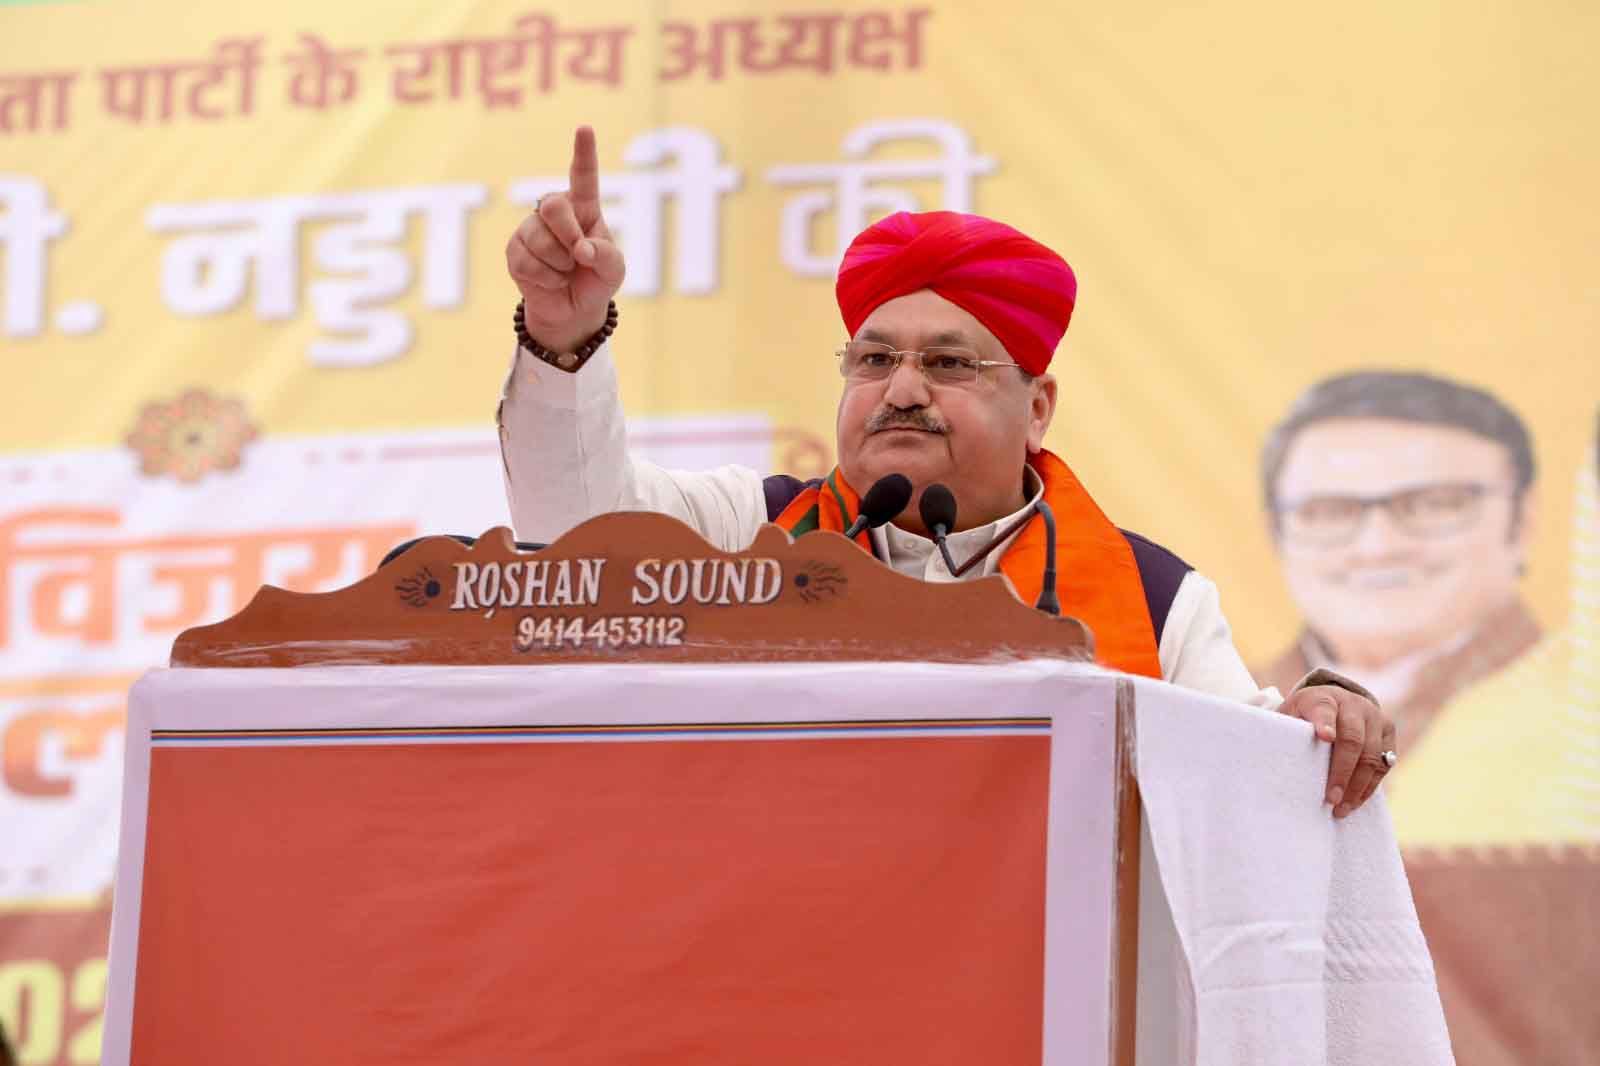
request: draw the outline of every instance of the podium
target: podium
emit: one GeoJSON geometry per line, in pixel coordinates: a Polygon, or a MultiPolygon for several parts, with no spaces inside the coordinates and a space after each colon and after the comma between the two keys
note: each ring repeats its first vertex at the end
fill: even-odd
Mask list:
{"type": "Polygon", "coordinates": [[[1204,973],[1178,974],[1172,930],[1174,907],[1158,915],[1136,781],[1138,695],[1145,685],[1094,668],[1088,631],[1021,605],[1002,578],[937,586],[896,575],[835,534],[791,538],[769,526],[746,552],[721,553],[674,520],[649,514],[596,517],[539,553],[518,552],[503,529],[470,546],[430,537],[347,590],[310,596],[265,587],[235,618],[181,635],[169,670],[150,673],[132,690],[103,1062],[113,1064],[340,1062],[1109,1064],[1157,1061],[1187,1040],[1172,1003],[1186,981],[1204,992],[1204,973]]]}

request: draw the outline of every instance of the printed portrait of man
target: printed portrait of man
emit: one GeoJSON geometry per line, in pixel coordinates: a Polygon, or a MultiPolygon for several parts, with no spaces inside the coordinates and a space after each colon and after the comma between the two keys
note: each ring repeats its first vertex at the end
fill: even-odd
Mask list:
{"type": "Polygon", "coordinates": [[[1514,846],[1600,843],[1600,621],[1600,426],[1597,422],[1595,439],[1577,473],[1571,534],[1571,580],[1567,616],[1533,650],[1506,669],[1466,687],[1443,707],[1424,743],[1418,746],[1388,795],[1397,837],[1402,844],[1443,847],[1490,844],[1514,846]],[[1490,773],[1507,786],[1492,798],[1475,784],[1490,773]]]}
{"type": "Polygon", "coordinates": [[[1600,422],[1576,476],[1571,538],[1570,591],[1567,617],[1516,663],[1465,688],[1438,712],[1433,726],[1384,788],[1421,924],[1428,941],[1459,1062],[1490,1065],[1593,1063],[1600,1044],[1600,1013],[1594,1009],[1595,988],[1600,986],[1600,950],[1582,923],[1593,913],[1600,870],[1600,464],[1600,422]]]}
{"type": "Polygon", "coordinates": [[[1541,633],[1518,588],[1533,537],[1535,462],[1526,425],[1503,402],[1481,389],[1423,373],[1365,370],[1336,376],[1309,387],[1266,439],[1261,472],[1266,511],[1285,580],[1303,618],[1303,628],[1289,648],[1254,671],[1259,683],[1289,688],[1311,668],[1329,667],[1366,685],[1397,720],[1401,756],[1425,735],[1435,714],[1459,690],[1506,667],[1538,642],[1541,633]]]}

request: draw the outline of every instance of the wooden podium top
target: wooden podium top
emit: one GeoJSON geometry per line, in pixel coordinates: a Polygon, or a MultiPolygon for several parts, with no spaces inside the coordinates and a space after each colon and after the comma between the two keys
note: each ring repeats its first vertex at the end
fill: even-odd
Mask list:
{"type": "Polygon", "coordinates": [[[594,517],[539,551],[519,551],[506,527],[491,529],[470,548],[447,536],[426,538],[364,579],[342,590],[307,595],[265,585],[239,613],[221,623],[186,630],[175,642],[170,663],[176,667],[280,667],[310,665],[438,664],[442,665],[601,662],[923,661],[977,662],[1049,657],[1092,661],[1093,637],[1078,619],[1051,617],[1022,603],[1001,575],[965,582],[931,583],[899,575],[836,533],[813,533],[796,540],[774,525],[765,526],[745,552],[721,552],[676,518],[629,511],[594,517]]]}

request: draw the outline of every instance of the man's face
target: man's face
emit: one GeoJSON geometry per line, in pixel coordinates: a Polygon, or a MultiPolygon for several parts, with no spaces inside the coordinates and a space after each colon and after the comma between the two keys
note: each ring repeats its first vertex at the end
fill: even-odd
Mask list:
{"type": "Polygon", "coordinates": [[[1476,627],[1488,614],[1512,600],[1531,535],[1531,499],[1515,500],[1513,470],[1505,446],[1463,430],[1387,419],[1351,418],[1314,423],[1295,438],[1275,486],[1279,510],[1274,530],[1289,586],[1309,625],[1342,661],[1377,667],[1409,654],[1444,644],[1476,627]]]}
{"type": "MultiPolygon", "coordinates": [[[[993,521],[1023,506],[1022,471],[1028,452],[1039,450],[1055,406],[1055,381],[1045,374],[1029,382],[1020,370],[993,368],[982,371],[975,382],[963,385],[931,385],[912,359],[904,361],[886,381],[845,383],[838,409],[836,431],[840,469],[847,481],[861,493],[886,474],[899,472],[911,479],[917,496],[895,524],[924,534],[915,502],[924,487],[941,482],[951,489],[958,503],[958,528],[965,529],[993,521]]],[[[981,360],[1012,362],[997,338],[972,315],[931,291],[923,290],[885,302],[868,317],[853,339],[877,341],[901,350],[920,350],[930,345],[972,349],[981,360]]]]}

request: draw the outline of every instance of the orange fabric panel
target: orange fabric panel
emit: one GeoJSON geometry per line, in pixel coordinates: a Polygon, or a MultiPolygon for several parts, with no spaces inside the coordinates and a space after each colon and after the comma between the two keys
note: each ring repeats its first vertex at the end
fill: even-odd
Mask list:
{"type": "MultiPolygon", "coordinates": [[[[1040,477],[1056,522],[1058,593],[1063,613],[1083,621],[1095,637],[1096,661],[1109,668],[1159,679],[1162,675],[1156,637],[1136,559],[1126,538],[1101,510],[1064,460],[1047,449],[1029,457],[1028,463],[1040,477]]],[[[1026,525],[1003,554],[999,566],[1024,604],[1034,605],[1042,589],[1047,545],[1043,520],[1037,517],[1026,525]]],[[[827,483],[800,492],[774,522],[791,533],[816,506],[818,529],[843,532],[853,520],[859,499],[836,467],[830,477],[850,506],[850,513],[842,513],[827,483]]],[[[867,551],[873,550],[865,531],[856,539],[867,551]]]]}
{"type": "MultiPolygon", "coordinates": [[[[1108,519],[1066,463],[1046,449],[1029,457],[1028,463],[1039,475],[1056,522],[1058,593],[1063,613],[1081,619],[1094,635],[1097,662],[1110,668],[1159,679],[1163,677],[1154,629],[1136,559],[1125,535],[1108,519]]],[[[1042,589],[1046,549],[1044,522],[1035,518],[1019,534],[1001,558],[1000,569],[1009,578],[1023,602],[1033,605],[1042,589]]]]}
{"type": "Polygon", "coordinates": [[[153,751],[132,1051],[133,1064],[335,1062],[343,1065],[494,1062],[755,1064],[1038,1064],[1041,1053],[1048,736],[949,738],[190,748],[153,751]]]}

